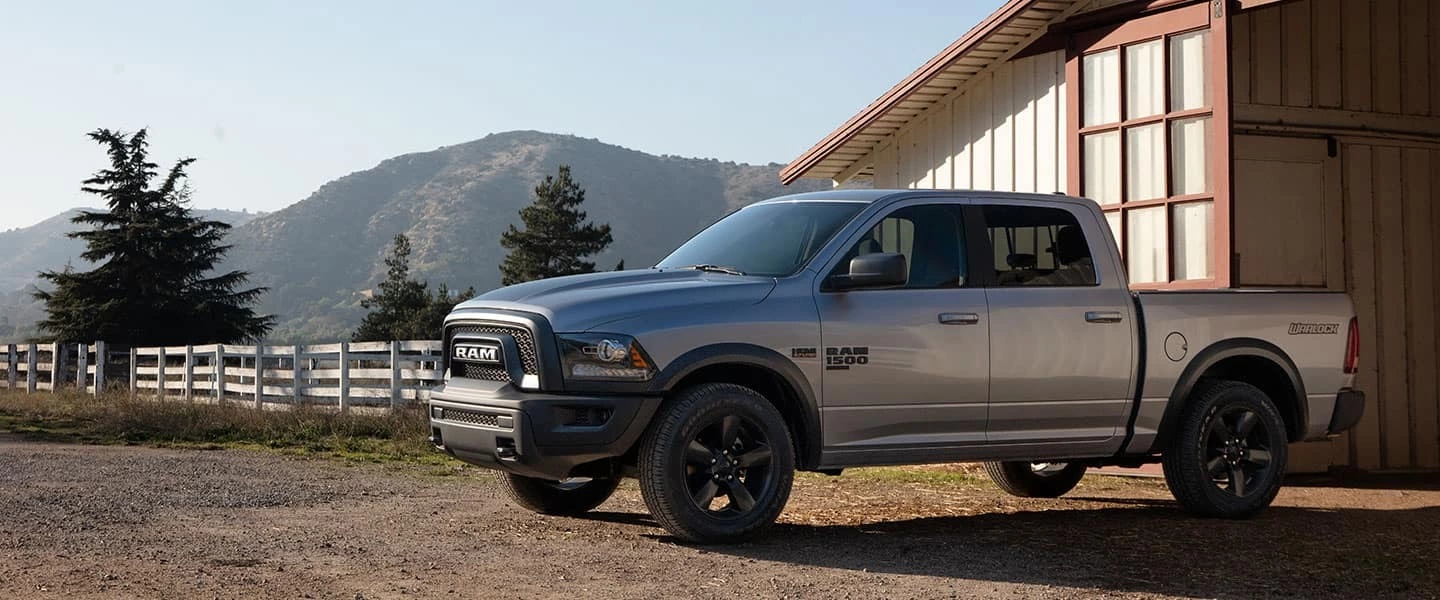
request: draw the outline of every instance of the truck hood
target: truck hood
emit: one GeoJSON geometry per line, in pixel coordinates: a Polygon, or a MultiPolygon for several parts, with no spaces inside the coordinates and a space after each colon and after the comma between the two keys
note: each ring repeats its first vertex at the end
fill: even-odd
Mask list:
{"type": "Polygon", "coordinates": [[[773,277],[740,276],[691,270],[656,270],[652,269],[585,274],[545,279],[496,289],[456,306],[455,313],[500,309],[535,313],[546,317],[555,332],[584,332],[616,320],[673,309],[755,304],[764,299],[777,284],[773,277]]]}

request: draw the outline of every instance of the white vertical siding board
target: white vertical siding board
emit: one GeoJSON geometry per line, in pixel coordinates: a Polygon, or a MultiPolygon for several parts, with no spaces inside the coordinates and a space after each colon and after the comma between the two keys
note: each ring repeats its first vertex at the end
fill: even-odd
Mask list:
{"type": "Polygon", "coordinates": [[[897,137],[896,154],[898,165],[898,179],[899,187],[913,189],[915,181],[915,166],[914,135],[913,128],[905,128],[900,131],[897,137]]]}
{"type": "Polygon", "coordinates": [[[994,81],[993,74],[985,74],[980,84],[975,87],[971,107],[971,118],[972,136],[975,140],[972,149],[972,184],[975,189],[989,190],[993,188],[994,138],[992,124],[993,87],[994,81]]]}
{"type": "Polygon", "coordinates": [[[994,76],[992,110],[993,143],[992,165],[993,173],[992,188],[1001,191],[1014,191],[1015,135],[1014,86],[1014,71],[1009,64],[996,70],[994,76]]]}
{"type": "MultiPolygon", "coordinates": [[[[1069,137],[1067,129],[1068,117],[1066,70],[1066,56],[1062,53],[1057,53],[1056,62],[1056,83],[1055,93],[1056,101],[1056,132],[1055,167],[1057,191],[1072,192],[1068,187],[1068,151],[1069,137]]],[[[1077,195],[1080,190],[1073,190],[1077,195]]]]}
{"type": "Polygon", "coordinates": [[[1063,132],[1059,130],[1056,112],[1060,107],[1056,83],[1055,52],[1037,56],[1034,72],[1035,106],[1035,146],[1034,151],[1035,191],[1045,193],[1061,191],[1057,183],[1056,157],[1057,145],[1062,138],[1063,132]]]}
{"type": "Polygon", "coordinates": [[[1014,83],[1015,139],[1013,152],[1014,156],[1014,190],[1020,192],[1036,192],[1036,176],[1037,152],[1036,99],[1038,91],[1035,81],[1035,67],[1036,61],[1033,56],[1014,62],[1014,83]]]}
{"type": "Polygon", "coordinates": [[[949,189],[954,187],[953,165],[954,161],[954,139],[952,135],[952,101],[948,101],[936,107],[934,116],[932,120],[930,135],[932,143],[932,159],[936,164],[936,169],[934,175],[934,187],[941,189],[949,189]]]}
{"type": "Polygon", "coordinates": [[[971,127],[971,111],[970,107],[972,94],[967,93],[957,97],[952,108],[953,146],[955,154],[953,170],[954,180],[954,187],[961,189],[968,189],[972,187],[973,131],[971,127]]]}

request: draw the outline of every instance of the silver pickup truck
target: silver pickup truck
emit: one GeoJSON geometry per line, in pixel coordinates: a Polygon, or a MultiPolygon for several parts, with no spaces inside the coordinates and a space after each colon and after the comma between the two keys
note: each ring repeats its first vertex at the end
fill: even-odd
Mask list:
{"type": "Polygon", "coordinates": [[[1093,201],[1061,196],[950,191],[836,190],[775,198],[737,210],[696,235],[651,269],[562,277],[497,289],[459,306],[444,321],[448,379],[429,402],[433,443],[460,460],[503,471],[512,499],[529,509],[549,514],[580,514],[606,501],[622,477],[636,477],[648,508],[663,527],[684,541],[719,542],[741,539],[770,524],[784,509],[795,469],[837,474],[846,467],[980,461],[1000,488],[1019,496],[1058,497],[1074,487],[1089,467],[1161,462],[1170,488],[1182,507],[1200,516],[1245,517],[1265,508],[1276,495],[1286,470],[1287,443],[1333,436],[1359,420],[1365,397],[1351,387],[1360,349],[1352,305],[1344,294],[1295,291],[1133,292],[1107,222],[1093,201]]]}

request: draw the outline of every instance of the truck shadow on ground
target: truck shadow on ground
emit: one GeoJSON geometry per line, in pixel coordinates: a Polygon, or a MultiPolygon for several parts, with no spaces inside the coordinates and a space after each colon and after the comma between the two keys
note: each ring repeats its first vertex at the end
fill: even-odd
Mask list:
{"type": "MultiPolygon", "coordinates": [[[[1195,518],[1184,513],[1172,502],[1161,500],[1091,499],[1114,507],[920,518],[855,526],[815,526],[780,524],[761,540],[739,545],[705,547],[706,551],[760,560],[875,573],[1047,585],[1196,597],[1433,597],[1440,593],[1440,506],[1405,510],[1272,508],[1252,520],[1236,521],[1195,518]]],[[[654,521],[634,518],[636,525],[654,521]]]]}

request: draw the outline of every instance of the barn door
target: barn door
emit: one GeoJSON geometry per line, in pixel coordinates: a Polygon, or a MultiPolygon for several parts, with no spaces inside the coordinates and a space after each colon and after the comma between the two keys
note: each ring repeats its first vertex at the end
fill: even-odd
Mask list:
{"type": "Polygon", "coordinates": [[[1234,139],[1234,250],[1236,257],[1235,285],[1239,287],[1309,287],[1341,291],[1345,290],[1341,170],[1338,157],[1331,156],[1331,143],[1324,139],[1241,135],[1234,139]]]}

